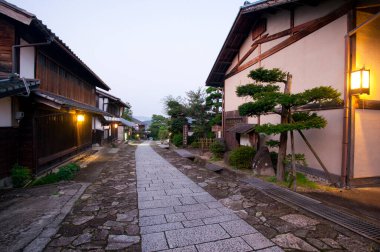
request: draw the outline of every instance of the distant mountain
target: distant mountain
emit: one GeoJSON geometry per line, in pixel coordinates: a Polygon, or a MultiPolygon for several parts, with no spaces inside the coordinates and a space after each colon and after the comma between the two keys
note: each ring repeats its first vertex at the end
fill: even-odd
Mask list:
{"type": "Polygon", "coordinates": [[[133,117],[143,122],[146,121],[152,120],[151,119],[151,117],[145,116],[137,116],[133,115],[133,117]]]}
{"type": "Polygon", "coordinates": [[[151,120],[145,120],[147,121],[143,121],[143,125],[144,124],[146,129],[148,129],[150,126],[152,122],[151,120]]]}

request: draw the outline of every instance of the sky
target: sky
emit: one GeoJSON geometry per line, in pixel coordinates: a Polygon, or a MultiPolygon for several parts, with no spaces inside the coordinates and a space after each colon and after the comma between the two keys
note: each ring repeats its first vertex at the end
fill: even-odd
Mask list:
{"type": "Polygon", "coordinates": [[[93,0],[8,0],[8,1],[34,14],[58,36],[111,88],[110,93],[132,104],[133,115],[149,117],[153,114],[164,114],[162,101],[167,95],[178,96],[185,96],[185,92],[200,87],[204,87],[207,77],[231,27],[240,7],[245,0],[111,0],[107,1],[93,0]]]}

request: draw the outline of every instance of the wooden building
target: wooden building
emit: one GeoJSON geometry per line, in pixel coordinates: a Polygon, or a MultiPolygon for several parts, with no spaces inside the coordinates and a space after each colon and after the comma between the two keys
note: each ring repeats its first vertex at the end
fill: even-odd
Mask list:
{"type": "Polygon", "coordinates": [[[106,115],[93,117],[93,143],[96,143],[100,145],[104,142],[123,141],[127,140],[131,133],[136,124],[121,117],[126,107],[130,109],[130,105],[126,103],[121,101],[121,99],[114,96],[106,92],[96,89],[96,104],[99,109],[109,114],[106,115]]]}
{"type": "MultiPolygon", "coordinates": [[[[0,168],[1,179],[8,176],[12,164],[16,162],[30,168],[36,174],[46,171],[53,165],[91,146],[92,142],[92,116],[101,115],[105,113],[96,107],[96,87],[106,90],[110,90],[108,86],[70,50],[68,46],[63,42],[34,15],[5,1],[0,0],[0,76],[4,81],[16,73],[20,76],[19,81],[26,78],[38,80],[39,88],[29,89],[27,94],[20,95],[8,93],[6,97],[0,98],[0,111],[7,111],[7,115],[1,114],[0,135],[0,154],[11,153],[12,159],[7,161],[2,161],[0,168]]],[[[9,158],[2,156],[1,161],[9,158]]],[[[0,90],[2,85],[0,79],[0,90]]]]}
{"type": "MultiPolygon", "coordinates": [[[[248,99],[236,97],[236,87],[252,82],[247,76],[250,71],[259,67],[278,68],[293,75],[292,92],[296,93],[318,86],[331,86],[341,92],[344,104],[340,106],[328,106],[308,109],[323,115],[328,121],[327,128],[320,130],[308,130],[304,133],[314,147],[329,171],[343,185],[366,185],[380,182],[380,156],[377,152],[377,147],[380,141],[380,86],[378,82],[380,75],[380,1],[364,0],[265,0],[252,3],[247,2],[241,7],[229,33],[206,81],[206,85],[224,88],[223,105],[223,134],[230,148],[237,146],[236,133],[232,130],[237,124],[242,125],[279,122],[279,117],[272,115],[261,116],[259,120],[253,117],[245,118],[238,115],[237,108],[248,99]]],[[[309,167],[304,170],[321,176],[325,175],[320,165],[302,139],[296,133],[296,152],[305,153],[309,167]]],[[[265,143],[268,137],[261,136],[260,143],[265,143]]]]}

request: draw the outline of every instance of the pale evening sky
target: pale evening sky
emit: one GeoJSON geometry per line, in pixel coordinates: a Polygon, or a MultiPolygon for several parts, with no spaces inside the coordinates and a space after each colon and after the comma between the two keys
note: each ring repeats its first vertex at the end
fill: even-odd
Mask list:
{"type": "Polygon", "coordinates": [[[166,95],[184,96],[185,92],[203,86],[222,45],[244,0],[112,0],[108,1],[90,0],[8,0],[8,1],[34,14],[58,36],[111,88],[110,93],[131,104],[134,116],[149,116],[153,114],[163,114],[162,100],[166,95]]]}

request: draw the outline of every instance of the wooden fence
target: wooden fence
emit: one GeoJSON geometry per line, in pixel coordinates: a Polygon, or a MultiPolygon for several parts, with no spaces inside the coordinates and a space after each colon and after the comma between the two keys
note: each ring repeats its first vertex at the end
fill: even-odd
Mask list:
{"type": "Polygon", "coordinates": [[[215,139],[211,138],[200,138],[199,140],[200,148],[203,150],[208,150],[211,144],[215,142],[215,139]]]}

